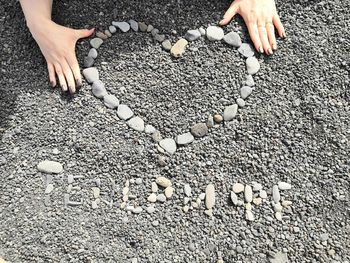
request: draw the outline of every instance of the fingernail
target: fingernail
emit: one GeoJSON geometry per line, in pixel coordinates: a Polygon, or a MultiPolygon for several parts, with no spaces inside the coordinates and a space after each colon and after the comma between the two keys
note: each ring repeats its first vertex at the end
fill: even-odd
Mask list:
{"type": "Polygon", "coordinates": [[[223,19],[219,22],[219,26],[220,24],[221,26],[224,21],[224,19],[223,19]]]}
{"type": "Polygon", "coordinates": [[[284,31],[282,34],[283,39],[284,38],[286,38],[286,33],[284,31]]]}
{"type": "Polygon", "coordinates": [[[264,53],[264,51],[261,45],[259,48],[259,52],[262,53],[264,53]]]}
{"type": "Polygon", "coordinates": [[[64,91],[67,91],[67,89],[65,85],[61,85],[61,89],[64,91]]]}
{"type": "Polygon", "coordinates": [[[277,44],[274,43],[272,46],[273,50],[277,50],[277,44]]]}
{"type": "Polygon", "coordinates": [[[79,79],[77,79],[76,82],[76,87],[79,88],[82,86],[82,81],[79,79]]]}
{"type": "Polygon", "coordinates": [[[271,48],[267,48],[269,49],[267,50],[269,55],[272,55],[273,53],[272,49],[271,48]]]}
{"type": "Polygon", "coordinates": [[[50,81],[50,84],[53,89],[55,87],[54,83],[55,85],[54,81],[50,81]]]}
{"type": "Polygon", "coordinates": [[[70,94],[74,94],[75,93],[75,89],[71,86],[68,87],[69,89],[70,94]]]}

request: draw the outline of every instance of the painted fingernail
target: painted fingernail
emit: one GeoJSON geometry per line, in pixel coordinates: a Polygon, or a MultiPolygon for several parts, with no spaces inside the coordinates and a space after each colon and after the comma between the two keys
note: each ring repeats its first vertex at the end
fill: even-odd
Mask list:
{"type": "Polygon", "coordinates": [[[61,85],[61,89],[64,91],[67,91],[67,87],[65,85],[61,85]]]}
{"type": "Polygon", "coordinates": [[[55,85],[54,81],[50,81],[50,84],[53,89],[55,86],[55,85]]]}
{"type": "Polygon", "coordinates": [[[76,82],[76,87],[79,88],[82,86],[82,81],[79,79],[77,79],[76,82]]]}
{"type": "Polygon", "coordinates": [[[264,51],[261,45],[259,48],[259,52],[262,53],[264,53],[264,51]]]}
{"type": "Polygon", "coordinates": [[[69,89],[70,94],[74,94],[75,93],[75,89],[71,86],[68,87],[69,89]]]}

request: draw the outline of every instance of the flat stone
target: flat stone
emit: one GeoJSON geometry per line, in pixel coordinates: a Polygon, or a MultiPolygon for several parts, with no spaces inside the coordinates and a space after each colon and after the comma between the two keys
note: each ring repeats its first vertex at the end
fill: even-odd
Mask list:
{"type": "Polygon", "coordinates": [[[98,55],[98,53],[96,49],[95,48],[91,48],[89,51],[88,56],[94,58],[92,59],[96,59],[98,55]]]}
{"type": "Polygon", "coordinates": [[[238,110],[238,105],[236,104],[232,104],[234,105],[227,106],[224,110],[223,117],[224,115],[224,120],[226,121],[230,121],[234,119],[236,115],[238,110]]]}
{"type": "Polygon", "coordinates": [[[210,185],[207,185],[205,193],[206,198],[205,199],[205,204],[207,209],[212,209],[214,207],[215,203],[215,188],[213,184],[208,184],[210,185]]]}
{"type": "Polygon", "coordinates": [[[237,194],[243,192],[245,188],[243,184],[239,183],[235,183],[232,188],[232,191],[237,194]]]}
{"type": "Polygon", "coordinates": [[[167,51],[170,51],[172,47],[172,45],[170,41],[170,40],[167,39],[163,41],[162,44],[163,49],[167,51]]]}
{"type": "Polygon", "coordinates": [[[115,96],[111,94],[108,94],[103,97],[103,98],[105,106],[111,109],[114,109],[118,107],[119,103],[119,101],[116,96],[115,96]]]}
{"type": "Polygon", "coordinates": [[[180,39],[174,44],[170,51],[172,56],[176,58],[178,58],[182,56],[185,51],[187,44],[188,46],[188,41],[185,39],[180,39]]]}
{"type": "Polygon", "coordinates": [[[87,68],[82,71],[84,77],[88,83],[92,83],[98,80],[99,80],[99,73],[97,69],[98,68],[92,67],[88,68],[87,68]]]}
{"type": "Polygon", "coordinates": [[[159,30],[156,28],[154,28],[151,32],[151,34],[153,37],[159,33],[159,30]]]}
{"type": "Polygon", "coordinates": [[[162,140],[162,136],[160,132],[161,131],[156,131],[152,133],[152,139],[156,142],[160,142],[162,140]]]}
{"type": "Polygon", "coordinates": [[[246,101],[245,103],[244,99],[240,98],[237,98],[236,102],[238,106],[242,108],[243,107],[246,105],[246,101]]]}
{"type": "Polygon", "coordinates": [[[149,213],[150,214],[155,212],[155,207],[154,206],[150,206],[146,208],[147,213],[149,213]]]}
{"type": "Polygon", "coordinates": [[[50,194],[53,190],[54,188],[52,184],[48,184],[46,187],[45,192],[45,194],[50,194]]]}
{"type": "Polygon", "coordinates": [[[172,185],[171,181],[165,177],[161,176],[156,178],[156,183],[161,186],[165,188],[166,188],[172,185]]]}
{"type": "Polygon", "coordinates": [[[259,197],[263,198],[261,199],[266,199],[267,197],[267,192],[264,190],[260,190],[259,193],[259,197]]]}
{"type": "Polygon", "coordinates": [[[177,136],[176,139],[176,143],[179,145],[186,145],[194,141],[194,136],[190,133],[192,132],[188,132],[177,136]]]}
{"type": "Polygon", "coordinates": [[[129,108],[130,107],[124,104],[120,104],[118,107],[117,112],[118,117],[123,120],[125,120],[125,121],[129,119],[134,115],[133,111],[129,108]]]}
{"type": "Polygon", "coordinates": [[[278,221],[282,221],[282,216],[281,212],[275,212],[275,217],[278,221]]]}
{"type": "Polygon", "coordinates": [[[237,205],[238,199],[237,194],[232,191],[231,190],[230,196],[231,200],[234,205],[237,205]]]}
{"type": "Polygon", "coordinates": [[[158,194],[157,197],[157,201],[163,203],[166,201],[166,196],[163,194],[158,194]]]}
{"type": "Polygon", "coordinates": [[[97,199],[100,197],[100,188],[96,187],[92,187],[93,196],[96,200],[97,199]]]}
{"type": "Polygon", "coordinates": [[[246,185],[245,188],[244,192],[245,200],[248,203],[252,202],[253,198],[253,194],[252,187],[250,185],[246,185]]]}
{"type": "Polygon", "coordinates": [[[112,33],[108,30],[106,29],[104,32],[105,35],[109,37],[112,37],[112,33]]]}
{"type": "Polygon", "coordinates": [[[152,133],[156,132],[156,128],[153,126],[148,124],[145,126],[145,130],[144,130],[146,134],[154,134],[152,133]]]}
{"type": "Polygon", "coordinates": [[[206,34],[206,30],[202,27],[201,27],[198,29],[201,35],[201,36],[205,36],[206,34]]]}
{"type": "Polygon", "coordinates": [[[90,40],[90,43],[91,47],[96,48],[94,49],[98,49],[103,43],[103,40],[99,38],[94,38],[90,40]]]}
{"type": "Polygon", "coordinates": [[[208,39],[208,40],[213,41],[219,41],[223,39],[224,37],[224,32],[222,28],[217,26],[209,26],[206,31],[206,35],[208,39]]]}
{"type": "Polygon", "coordinates": [[[132,19],[127,22],[129,23],[132,30],[136,32],[138,31],[139,27],[138,23],[134,20],[132,20],[132,19]]]}
{"type": "Polygon", "coordinates": [[[98,98],[102,98],[107,95],[107,91],[106,91],[104,83],[100,80],[96,80],[98,81],[94,81],[92,85],[92,92],[94,96],[98,98]]]}
{"type": "Polygon", "coordinates": [[[148,25],[146,32],[151,32],[154,28],[154,26],[152,25],[148,25]]]}
{"type": "Polygon", "coordinates": [[[250,57],[254,56],[255,53],[253,48],[250,44],[246,43],[241,43],[243,44],[239,47],[238,52],[242,55],[247,58],[250,57]]]}
{"type": "Polygon", "coordinates": [[[152,182],[151,185],[151,191],[154,193],[158,191],[158,186],[156,182],[152,182]]]}
{"type": "Polygon", "coordinates": [[[63,167],[61,163],[54,161],[50,161],[46,160],[41,162],[37,165],[37,168],[40,172],[47,173],[59,174],[60,173],[63,171],[63,167]]]}
{"type": "Polygon", "coordinates": [[[246,219],[249,221],[254,221],[254,216],[252,212],[253,211],[247,210],[246,211],[246,219]]]}
{"type": "Polygon", "coordinates": [[[166,139],[162,139],[159,143],[160,146],[167,152],[171,154],[174,154],[175,153],[177,149],[175,140],[171,138],[164,138],[166,139]]]}
{"type": "Polygon", "coordinates": [[[96,35],[97,37],[102,39],[103,40],[109,39],[107,38],[109,37],[102,32],[97,32],[96,35]]]}
{"type": "Polygon", "coordinates": [[[148,197],[147,200],[152,203],[155,203],[157,200],[157,195],[155,193],[151,193],[148,197]]]}
{"type": "Polygon", "coordinates": [[[257,73],[260,69],[260,64],[258,60],[254,57],[248,57],[246,61],[246,65],[248,74],[253,75],[257,73]]]}
{"type": "Polygon", "coordinates": [[[156,34],[154,37],[155,40],[161,43],[165,40],[165,35],[163,34],[156,34]]]}
{"type": "Polygon", "coordinates": [[[285,207],[290,207],[288,206],[292,205],[292,201],[287,200],[283,200],[282,202],[282,206],[285,207]]]}
{"type": "Polygon", "coordinates": [[[208,116],[207,123],[206,124],[208,128],[213,128],[214,126],[214,119],[212,115],[211,114],[208,116]]]}
{"type": "Polygon", "coordinates": [[[275,185],[274,184],[272,193],[273,195],[273,200],[276,204],[277,203],[280,201],[280,196],[279,189],[277,185],[275,185]]]}
{"type": "Polygon", "coordinates": [[[184,38],[189,41],[194,41],[201,37],[201,32],[200,34],[199,30],[195,29],[196,30],[188,30],[185,35],[184,38]]]}
{"type": "Polygon", "coordinates": [[[113,25],[118,28],[123,32],[124,32],[124,33],[129,31],[130,29],[130,24],[126,22],[114,22],[113,20],[112,25],[113,25]]]}
{"type": "Polygon", "coordinates": [[[141,117],[135,116],[137,117],[134,117],[127,121],[127,125],[131,128],[137,131],[141,131],[140,132],[144,131],[144,123],[143,119],[139,118],[141,117]]]}
{"type": "Polygon", "coordinates": [[[251,87],[247,86],[243,86],[240,90],[240,95],[242,99],[245,99],[251,95],[253,90],[251,87]]]}
{"type": "Polygon", "coordinates": [[[171,186],[167,187],[164,191],[164,193],[167,199],[170,199],[172,196],[174,192],[174,188],[171,186]]]}
{"type": "Polygon", "coordinates": [[[262,198],[258,197],[259,198],[254,198],[253,201],[254,204],[258,206],[259,205],[262,203],[262,198]]]}
{"type": "Polygon", "coordinates": [[[141,32],[146,32],[146,31],[148,27],[144,22],[139,22],[138,25],[141,32]]]}
{"type": "Polygon", "coordinates": [[[272,206],[274,207],[274,211],[277,212],[282,212],[283,207],[282,206],[280,203],[276,203],[272,206]]]}
{"type": "Polygon", "coordinates": [[[278,184],[278,188],[281,190],[290,190],[292,188],[291,184],[284,182],[279,182],[278,184]]]}
{"type": "Polygon", "coordinates": [[[208,134],[208,128],[206,124],[204,123],[198,123],[194,125],[191,128],[191,132],[193,136],[198,138],[203,137],[208,134]]]}
{"type": "Polygon", "coordinates": [[[191,192],[192,190],[189,184],[185,184],[184,187],[184,192],[187,197],[190,197],[191,196],[191,192]]]}
{"type": "Polygon", "coordinates": [[[255,182],[252,182],[252,185],[253,191],[258,191],[262,190],[263,186],[259,183],[255,182]]]}
{"type": "Polygon", "coordinates": [[[252,75],[248,75],[247,74],[246,79],[244,83],[246,86],[250,86],[251,87],[255,85],[255,82],[252,75]]]}
{"type": "Polygon", "coordinates": [[[83,63],[84,68],[88,68],[93,66],[95,61],[92,57],[88,56],[87,55],[84,59],[84,65],[83,63]]]}
{"type": "Polygon", "coordinates": [[[117,32],[117,28],[113,25],[112,25],[108,27],[110,28],[109,29],[110,33],[114,34],[115,33],[117,32]]]}
{"type": "Polygon", "coordinates": [[[235,32],[231,32],[227,34],[226,34],[223,39],[226,44],[227,42],[227,44],[232,46],[238,48],[242,45],[242,42],[240,36],[235,32]]]}
{"type": "Polygon", "coordinates": [[[205,193],[200,193],[202,194],[199,194],[198,198],[203,201],[205,198],[205,193]]]}
{"type": "Polygon", "coordinates": [[[273,257],[269,258],[269,262],[272,263],[288,263],[289,261],[286,253],[280,252],[276,252],[278,253],[275,253],[273,257]]]}

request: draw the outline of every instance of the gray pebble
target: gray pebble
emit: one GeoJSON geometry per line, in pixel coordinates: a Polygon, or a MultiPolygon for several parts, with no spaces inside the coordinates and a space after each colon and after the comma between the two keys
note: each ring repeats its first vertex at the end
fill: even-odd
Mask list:
{"type": "Polygon", "coordinates": [[[159,143],[160,146],[167,152],[171,154],[174,154],[176,151],[177,150],[176,143],[174,140],[175,139],[170,138],[166,138],[162,140],[159,143]]]}
{"type": "Polygon", "coordinates": [[[198,29],[201,35],[201,36],[205,36],[206,34],[206,30],[202,27],[198,29]]]}
{"type": "Polygon", "coordinates": [[[242,108],[243,107],[244,107],[246,103],[245,102],[242,98],[238,98],[236,101],[237,105],[242,108]]]}
{"type": "Polygon", "coordinates": [[[159,33],[159,30],[155,28],[151,31],[151,34],[153,37],[159,33]]]}
{"type": "Polygon", "coordinates": [[[155,126],[154,128],[152,125],[147,124],[145,127],[145,130],[144,130],[146,134],[154,134],[152,133],[156,132],[155,126]]]}
{"type": "Polygon", "coordinates": [[[91,68],[87,68],[82,71],[83,75],[87,81],[88,83],[92,83],[98,80],[99,80],[99,74],[97,68],[93,67],[89,67],[91,68]]]}
{"type": "Polygon", "coordinates": [[[157,220],[156,220],[152,222],[152,225],[156,227],[157,226],[159,225],[159,221],[157,220]]]}
{"type": "Polygon", "coordinates": [[[138,31],[139,27],[138,23],[136,21],[131,19],[131,20],[128,21],[132,30],[136,32],[138,31]]]}
{"type": "Polygon", "coordinates": [[[156,34],[154,37],[156,41],[161,42],[163,42],[165,39],[165,35],[163,34],[156,34]]]}
{"type": "Polygon", "coordinates": [[[148,25],[146,32],[147,31],[148,32],[150,32],[154,29],[153,25],[148,25]]]}
{"type": "Polygon", "coordinates": [[[94,58],[92,59],[96,59],[98,55],[98,53],[96,49],[95,48],[91,48],[89,51],[88,56],[94,58]]]}
{"type": "Polygon", "coordinates": [[[143,180],[142,182],[142,178],[137,178],[135,181],[136,184],[138,185],[142,184],[143,180]]]}
{"type": "Polygon", "coordinates": [[[68,183],[68,184],[72,184],[74,181],[74,176],[71,174],[69,174],[67,179],[68,183]]]}
{"type": "Polygon", "coordinates": [[[95,61],[94,60],[92,57],[88,56],[84,58],[84,62],[83,66],[86,68],[92,67],[93,66],[95,61]]]}
{"type": "Polygon", "coordinates": [[[94,81],[92,85],[92,92],[94,96],[98,98],[102,98],[107,95],[107,91],[106,91],[104,83],[100,80],[96,80],[98,81],[94,81]]]}
{"type": "Polygon", "coordinates": [[[63,167],[61,163],[54,161],[50,161],[46,160],[41,162],[37,165],[37,168],[40,172],[47,173],[59,174],[60,173],[63,171],[63,167]]]}
{"type": "Polygon", "coordinates": [[[54,188],[52,184],[48,184],[46,187],[45,192],[45,194],[50,194],[53,190],[54,188]]]}
{"type": "Polygon", "coordinates": [[[128,126],[133,129],[137,131],[141,131],[140,132],[144,131],[144,123],[143,119],[139,118],[141,117],[135,116],[137,117],[134,117],[127,121],[128,126]]]}
{"type": "Polygon", "coordinates": [[[281,190],[290,190],[292,188],[291,184],[284,182],[279,182],[278,184],[278,188],[281,190]]]}
{"type": "Polygon", "coordinates": [[[242,55],[247,58],[250,57],[254,56],[254,50],[251,45],[246,43],[242,43],[242,44],[238,50],[238,52],[242,55]]]}
{"type": "Polygon", "coordinates": [[[112,33],[108,30],[105,30],[104,33],[107,37],[112,37],[112,33]]]}
{"type": "Polygon", "coordinates": [[[232,104],[234,105],[227,106],[225,109],[223,114],[225,122],[226,121],[230,121],[234,119],[236,115],[238,110],[238,105],[236,104],[232,104]]]}
{"type": "Polygon", "coordinates": [[[170,40],[167,39],[163,41],[162,44],[163,49],[167,51],[170,51],[172,47],[172,45],[170,41],[170,40]]]}
{"type": "Polygon", "coordinates": [[[232,46],[238,48],[242,45],[242,42],[240,36],[235,32],[231,32],[227,34],[226,34],[223,39],[227,44],[232,46]]]}
{"type": "Polygon", "coordinates": [[[245,185],[244,195],[245,197],[245,201],[248,203],[252,202],[253,198],[253,194],[252,187],[249,185],[245,185]]]}
{"type": "Polygon", "coordinates": [[[104,103],[108,108],[113,109],[117,108],[119,104],[119,101],[116,96],[115,96],[111,94],[108,94],[103,97],[104,101],[104,103]]]}
{"type": "Polygon", "coordinates": [[[247,74],[246,79],[244,83],[246,86],[250,86],[251,87],[255,85],[255,82],[252,75],[248,75],[247,74]]]}
{"type": "Polygon", "coordinates": [[[184,38],[189,41],[194,41],[201,37],[201,32],[200,34],[199,30],[195,29],[196,30],[188,30],[185,35],[184,38]]]}
{"type": "Polygon", "coordinates": [[[130,29],[130,24],[126,22],[114,22],[113,20],[112,24],[116,27],[119,28],[123,33],[124,31],[124,33],[129,31],[130,29]]]}
{"type": "Polygon", "coordinates": [[[94,38],[90,40],[90,43],[91,47],[96,48],[94,49],[98,49],[103,43],[103,40],[99,38],[94,38]]]}
{"type": "Polygon", "coordinates": [[[141,32],[146,32],[146,31],[148,27],[144,22],[139,22],[138,25],[141,32]]]}
{"type": "Polygon", "coordinates": [[[246,61],[246,65],[248,74],[253,75],[257,73],[260,69],[260,64],[258,60],[254,57],[248,57],[246,61]]]}
{"type": "Polygon", "coordinates": [[[155,212],[155,207],[154,206],[150,206],[146,208],[147,213],[151,214],[151,213],[155,212]]]}
{"type": "Polygon", "coordinates": [[[117,29],[114,25],[110,25],[112,26],[109,26],[109,32],[113,34],[116,33],[117,29]]]}
{"type": "Polygon", "coordinates": [[[273,188],[273,193],[272,191],[273,195],[273,199],[275,203],[278,203],[280,200],[280,196],[279,189],[277,185],[274,185],[273,188]]]}
{"type": "Polygon", "coordinates": [[[156,142],[158,142],[162,140],[162,137],[160,131],[154,131],[156,132],[152,133],[152,139],[156,142]]]}
{"type": "Polygon", "coordinates": [[[235,205],[237,205],[238,199],[237,195],[232,191],[231,191],[230,195],[232,203],[235,205]]]}
{"type": "Polygon", "coordinates": [[[163,194],[158,194],[157,197],[157,201],[162,202],[160,203],[164,203],[166,200],[166,196],[163,194]]]}
{"type": "Polygon", "coordinates": [[[187,197],[190,197],[191,195],[191,190],[192,190],[189,184],[185,184],[184,187],[184,192],[187,197]]]}
{"type": "Polygon", "coordinates": [[[213,41],[218,41],[223,39],[224,37],[224,32],[222,28],[217,26],[209,26],[206,31],[206,35],[208,39],[208,40],[213,41]]]}
{"type": "Polygon", "coordinates": [[[253,90],[251,87],[247,86],[243,86],[240,90],[240,95],[242,99],[245,99],[250,96],[253,90]]]}
{"type": "Polygon", "coordinates": [[[93,200],[91,203],[92,209],[97,209],[98,208],[98,204],[97,204],[96,200],[93,200]]]}
{"type": "Polygon", "coordinates": [[[189,132],[182,134],[177,136],[176,139],[176,143],[179,145],[185,145],[190,143],[194,141],[194,136],[189,132]]]}
{"type": "Polygon", "coordinates": [[[206,124],[204,123],[199,123],[195,124],[195,125],[191,127],[191,132],[193,136],[199,138],[204,136],[208,134],[208,128],[206,124]]]}
{"type": "Polygon", "coordinates": [[[127,120],[131,118],[134,114],[132,110],[128,106],[124,104],[120,104],[118,107],[117,112],[118,117],[123,120],[127,120]]]}
{"type": "Polygon", "coordinates": [[[135,214],[139,214],[143,211],[142,207],[139,206],[139,207],[134,208],[132,212],[135,214]]]}

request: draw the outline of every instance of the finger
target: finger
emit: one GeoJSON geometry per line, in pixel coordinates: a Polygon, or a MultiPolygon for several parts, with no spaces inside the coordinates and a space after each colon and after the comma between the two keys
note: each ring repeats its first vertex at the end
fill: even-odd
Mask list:
{"type": "Polygon", "coordinates": [[[229,8],[225,13],[223,18],[219,23],[219,25],[227,25],[237,13],[239,8],[239,5],[237,1],[234,1],[229,8]]]}
{"type": "Polygon", "coordinates": [[[271,55],[273,52],[268,40],[266,26],[267,25],[259,23],[258,27],[260,40],[262,44],[264,50],[266,54],[271,55]]]}
{"type": "Polygon", "coordinates": [[[53,87],[57,86],[56,85],[55,69],[52,63],[47,63],[47,65],[49,76],[50,85],[53,87]]]}
{"type": "Polygon", "coordinates": [[[74,79],[75,79],[76,88],[79,89],[82,85],[82,79],[80,71],[80,69],[76,56],[72,55],[67,58],[67,62],[69,65],[72,71],[74,79]]]}
{"type": "Polygon", "coordinates": [[[275,31],[274,26],[271,21],[270,21],[266,23],[266,27],[268,39],[271,47],[272,47],[273,50],[276,50],[277,48],[276,40],[275,35],[275,31]]]}
{"type": "Polygon", "coordinates": [[[60,62],[62,67],[65,78],[68,85],[68,90],[69,88],[70,93],[75,93],[75,81],[73,75],[72,70],[69,65],[67,61],[65,59],[60,62]]]}
{"type": "Polygon", "coordinates": [[[280,18],[276,13],[273,17],[273,23],[277,30],[280,37],[285,38],[286,36],[285,30],[280,20],[280,18]]]}
{"type": "Polygon", "coordinates": [[[93,28],[91,29],[83,29],[75,30],[75,34],[77,39],[84,38],[91,36],[95,31],[95,29],[93,28]]]}
{"type": "Polygon", "coordinates": [[[64,76],[62,68],[60,64],[56,63],[57,64],[54,64],[56,74],[57,74],[61,88],[63,91],[67,91],[67,87],[66,80],[64,76]]]}
{"type": "Polygon", "coordinates": [[[248,22],[247,26],[248,28],[249,34],[251,38],[252,42],[253,42],[256,49],[257,50],[261,53],[265,52],[264,51],[260,39],[257,24],[256,22],[248,22]]]}

